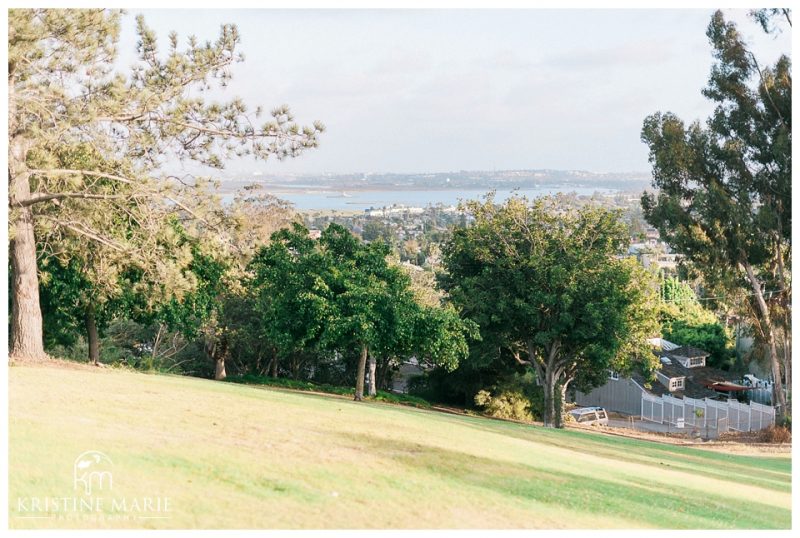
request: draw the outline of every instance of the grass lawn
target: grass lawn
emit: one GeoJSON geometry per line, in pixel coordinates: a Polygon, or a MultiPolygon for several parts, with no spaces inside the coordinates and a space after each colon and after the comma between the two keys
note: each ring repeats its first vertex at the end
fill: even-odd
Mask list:
{"type": "Polygon", "coordinates": [[[122,371],[24,366],[9,368],[9,519],[11,528],[93,527],[204,528],[594,528],[625,527],[696,528],[791,528],[791,460],[789,456],[742,456],[575,431],[554,431],[525,425],[372,402],[355,403],[345,398],[172,376],[148,375],[122,371]],[[101,451],[112,460],[113,486],[91,494],[92,508],[62,510],[57,499],[87,499],[73,488],[73,466],[78,455],[89,450],[101,451]],[[168,498],[169,512],[157,510],[154,499],[168,498]]]}

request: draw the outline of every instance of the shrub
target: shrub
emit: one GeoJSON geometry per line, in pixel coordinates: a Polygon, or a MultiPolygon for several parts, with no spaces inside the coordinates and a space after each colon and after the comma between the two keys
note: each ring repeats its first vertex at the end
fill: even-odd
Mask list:
{"type": "Polygon", "coordinates": [[[784,417],[779,425],[787,429],[791,432],[791,417],[792,416],[788,415],[784,417]]]}
{"type": "Polygon", "coordinates": [[[480,390],[475,397],[475,404],[482,408],[487,415],[497,418],[511,419],[529,422],[533,421],[533,416],[530,409],[530,401],[519,391],[505,391],[501,392],[496,396],[485,390],[480,390]]]}
{"type": "Polygon", "coordinates": [[[759,432],[759,441],[766,443],[791,443],[791,431],[785,427],[781,426],[769,426],[768,428],[764,429],[759,432]]]}

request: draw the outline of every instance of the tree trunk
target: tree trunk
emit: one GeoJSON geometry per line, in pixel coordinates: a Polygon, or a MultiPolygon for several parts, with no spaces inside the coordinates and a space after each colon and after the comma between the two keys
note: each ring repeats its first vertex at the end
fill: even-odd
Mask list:
{"type": "Polygon", "coordinates": [[[226,378],[225,361],[225,356],[220,356],[215,359],[215,380],[222,380],[226,378]]]}
{"type": "MultiPolygon", "coordinates": [[[[154,370],[158,359],[159,349],[163,334],[165,330],[165,327],[163,323],[159,323],[157,331],[153,341],[152,351],[150,355],[150,359],[146,365],[148,370],[154,370]]],[[[212,357],[213,359],[213,352],[212,357]]]]}
{"type": "MultiPolygon", "coordinates": [[[[782,308],[783,320],[783,351],[784,381],[784,386],[791,389],[791,300],[788,287],[785,278],[785,271],[783,257],[783,250],[781,245],[782,229],[780,215],[778,221],[778,231],[775,236],[775,246],[777,262],[777,274],[781,289],[779,302],[782,308]]],[[[778,203],[779,213],[782,208],[782,204],[778,203]]]]}
{"type": "Polygon", "coordinates": [[[25,163],[27,152],[27,144],[21,139],[9,140],[9,190],[13,240],[10,243],[10,254],[13,274],[10,351],[10,357],[17,360],[46,358],[43,341],[43,324],[39,298],[39,288],[37,266],[37,256],[32,212],[30,207],[22,207],[14,203],[24,201],[30,198],[30,174],[25,163]]]}
{"type": "Polygon", "coordinates": [[[376,396],[377,392],[377,383],[376,366],[377,368],[376,360],[374,354],[370,354],[369,359],[369,377],[368,392],[369,396],[376,396]]]}
{"type": "Polygon", "coordinates": [[[226,361],[229,351],[228,347],[227,336],[223,335],[218,340],[210,345],[207,342],[207,350],[215,363],[215,380],[222,380],[226,378],[226,361]]]}
{"type": "Polygon", "coordinates": [[[559,392],[558,390],[559,399],[554,403],[555,423],[557,428],[565,428],[564,417],[564,408],[568,387],[572,379],[568,378],[563,381],[559,386],[559,392]]]}
{"type": "Polygon", "coordinates": [[[782,378],[774,331],[770,317],[769,308],[764,299],[759,280],[755,275],[752,266],[746,261],[742,263],[750,281],[763,322],[762,324],[766,334],[772,374],[774,379],[773,386],[773,403],[776,407],[776,418],[781,419],[786,416],[786,400],[783,388],[782,378]]]}
{"type": "Polygon", "coordinates": [[[362,347],[357,370],[356,387],[354,401],[363,401],[364,385],[366,364],[368,353],[368,349],[366,345],[363,345],[362,347]]]}
{"type": "Polygon", "coordinates": [[[270,377],[274,378],[278,378],[278,355],[277,351],[273,349],[272,357],[270,363],[269,368],[270,372],[269,373],[270,377]]]}
{"type": "Polygon", "coordinates": [[[791,338],[789,334],[785,328],[784,333],[784,363],[785,385],[787,387],[791,387],[791,338]]]}
{"type": "Polygon", "coordinates": [[[555,393],[555,380],[552,372],[548,369],[545,373],[545,381],[543,386],[544,390],[544,399],[543,422],[544,427],[557,427],[554,421],[555,417],[554,395],[555,393]]]}
{"type": "Polygon", "coordinates": [[[389,390],[389,385],[388,381],[390,377],[391,365],[391,360],[388,358],[384,358],[382,362],[378,366],[377,372],[378,384],[378,389],[389,390]]]}
{"type": "Polygon", "coordinates": [[[555,340],[546,349],[547,356],[545,361],[538,362],[532,342],[527,342],[527,347],[529,359],[527,362],[535,368],[538,377],[542,382],[544,393],[543,426],[548,427],[555,427],[555,384],[560,376],[557,366],[557,361],[560,351],[561,345],[559,340],[555,340]]]}
{"type": "Polygon", "coordinates": [[[90,305],[86,308],[85,315],[85,326],[87,335],[88,349],[88,356],[89,362],[95,365],[99,365],[99,343],[98,332],[96,324],[94,305],[90,305]]]}

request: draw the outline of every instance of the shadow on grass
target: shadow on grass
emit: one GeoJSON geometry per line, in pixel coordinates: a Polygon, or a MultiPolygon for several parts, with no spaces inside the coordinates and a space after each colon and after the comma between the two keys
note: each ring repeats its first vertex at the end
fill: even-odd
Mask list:
{"type": "Polygon", "coordinates": [[[500,433],[519,439],[582,453],[611,458],[621,462],[634,462],[652,465],[656,459],[675,470],[688,472],[701,476],[761,487],[787,493],[791,492],[791,458],[756,457],[721,453],[643,440],[629,439],[590,433],[550,429],[512,424],[493,425],[489,427],[469,421],[465,425],[483,432],[500,433]]]}
{"type": "MultiPolygon", "coordinates": [[[[437,476],[444,481],[455,481],[460,486],[485,490],[498,494],[513,497],[522,502],[531,501],[604,516],[619,517],[648,526],[667,528],[697,529],[726,528],[789,529],[791,524],[791,511],[752,500],[741,501],[713,494],[700,495],[690,490],[682,491],[668,488],[655,482],[647,484],[646,477],[639,482],[621,477],[621,483],[523,464],[498,461],[461,452],[363,434],[346,436],[349,443],[355,442],[375,455],[387,457],[394,463],[437,476]]],[[[521,526],[520,522],[509,522],[509,527],[521,526]]]]}

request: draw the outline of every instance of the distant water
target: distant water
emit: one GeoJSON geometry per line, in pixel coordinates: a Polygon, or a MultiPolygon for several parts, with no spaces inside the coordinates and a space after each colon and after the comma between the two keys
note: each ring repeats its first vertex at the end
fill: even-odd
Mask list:
{"type": "MultiPolygon", "coordinates": [[[[489,189],[442,189],[440,190],[352,191],[345,194],[341,192],[285,192],[274,193],[277,197],[292,202],[297,210],[327,210],[356,211],[395,205],[403,205],[411,207],[425,207],[429,205],[444,204],[445,206],[456,205],[463,200],[483,198],[489,189]]],[[[514,189],[497,189],[494,200],[501,202],[506,200],[514,193],[532,198],[563,192],[590,196],[596,192],[602,194],[614,194],[617,190],[604,188],[561,186],[514,189]]],[[[226,201],[232,200],[233,194],[222,197],[226,201]]],[[[262,192],[270,192],[267,186],[262,192]]]]}

